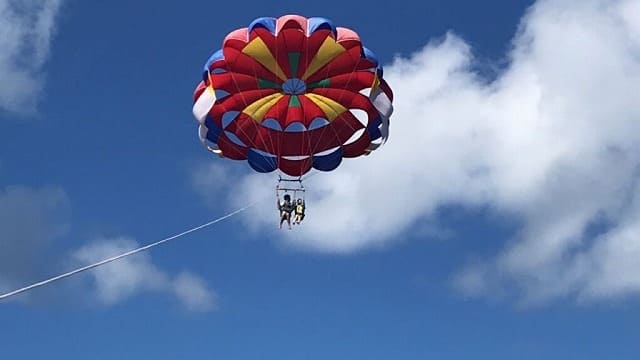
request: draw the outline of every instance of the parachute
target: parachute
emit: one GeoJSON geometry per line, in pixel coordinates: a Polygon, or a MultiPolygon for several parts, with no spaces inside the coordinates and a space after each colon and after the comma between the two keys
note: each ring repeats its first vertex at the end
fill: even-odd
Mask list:
{"type": "Polygon", "coordinates": [[[203,77],[194,92],[193,114],[199,123],[199,138],[208,150],[225,158],[246,161],[255,171],[266,173],[277,170],[289,176],[300,177],[313,168],[322,171],[334,171],[341,163],[343,158],[354,158],[371,153],[382,145],[389,137],[389,120],[393,110],[393,92],[383,77],[383,70],[373,52],[363,46],[357,33],[350,29],[334,26],[330,20],[318,17],[307,18],[296,15],[287,15],[278,18],[264,17],[254,20],[249,26],[229,33],[224,40],[221,49],[213,53],[204,66],[203,77]]]}

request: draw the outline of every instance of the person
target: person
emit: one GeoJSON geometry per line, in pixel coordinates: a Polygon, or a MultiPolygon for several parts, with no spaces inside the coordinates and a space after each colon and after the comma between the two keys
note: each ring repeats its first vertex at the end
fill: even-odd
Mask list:
{"type": "Polygon", "coordinates": [[[294,224],[300,224],[301,222],[304,218],[305,214],[304,215],[305,209],[305,205],[304,201],[300,198],[298,198],[296,203],[295,210],[294,224]]]}
{"type": "Polygon", "coordinates": [[[291,201],[291,198],[289,194],[284,194],[284,201],[280,201],[279,198],[277,203],[281,218],[280,219],[280,228],[282,228],[282,224],[286,219],[288,226],[288,228],[291,229],[291,214],[294,209],[294,205],[291,201]]]}

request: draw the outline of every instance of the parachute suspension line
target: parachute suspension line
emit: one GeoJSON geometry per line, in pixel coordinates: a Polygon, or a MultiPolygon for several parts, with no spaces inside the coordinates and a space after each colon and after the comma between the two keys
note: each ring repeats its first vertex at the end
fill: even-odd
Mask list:
{"type": "MultiPolygon", "coordinates": [[[[272,136],[268,136],[270,144],[275,150],[275,154],[273,154],[276,168],[278,172],[279,178],[282,174],[282,171],[280,170],[282,157],[281,159],[282,144],[283,140],[282,133],[280,133],[276,138],[275,142],[272,136]]],[[[277,68],[279,67],[278,62],[278,55],[280,54],[279,43],[277,40],[275,44],[276,51],[275,52],[276,61],[273,63],[273,66],[270,70],[272,74],[278,74],[277,68]]],[[[281,119],[275,119],[283,133],[285,130],[280,122],[281,119]]],[[[281,101],[277,101],[273,106],[279,106],[280,102],[281,101]]],[[[279,109],[276,108],[276,110],[279,115],[279,109]]]]}
{"type": "MultiPolygon", "coordinates": [[[[301,135],[302,136],[300,154],[306,154],[307,158],[300,161],[300,178],[307,172],[313,170],[314,151],[311,145],[311,136],[308,131],[311,130],[307,127],[306,131],[303,131],[301,135]],[[302,172],[305,168],[307,169],[305,173],[302,172]],[[305,160],[309,162],[306,166],[305,160]],[[306,151],[302,151],[306,149],[306,151]]],[[[305,107],[301,107],[303,119],[307,119],[307,115],[305,112],[305,107]]],[[[314,119],[312,119],[306,126],[310,126],[314,119]]]]}
{"type": "MultiPolygon", "coordinates": [[[[322,125],[322,129],[318,138],[319,139],[321,139],[326,131],[328,127],[329,127],[333,124],[331,123],[324,125],[323,127],[322,125]]],[[[318,148],[320,144],[319,140],[311,150],[311,156],[315,155],[318,148]]],[[[329,71],[327,67],[325,70],[325,77],[328,77],[329,71]]],[[[334,131],[334,136],[335,134],[335,129],[334,131]]],[[[307,51],[308,53],[308,48],[307,51]]]]}
{"type": "MultiPolygon", "coordinates": [[[[356,63],[350,73],[351,74],[347,83],[341,90],[340,96],[338,99],[334,99],[335,101],[340,102],[344,96],[346,89],[351,81],[354,73],[356,72],[357,68],[357,63],[356,63]]],[[[322,137],[327,128],[332,124],[328,124],[328,125],[323,127],[320,137],[322,137]]],[[[314,147],[311,152],[311,154],[315,154],[317,150],[319,143],[317,143],[314,147]]],[[[325,68],[325,77],[328,77],[329,72],[329,68],[325,68]]],[[[332,126],[332,130],[334,134],[334,136],[339,137],[336,131],[332,126]]],[[[350,130],[355,131],[353,127],[348,124],[350,130]]],[[[344,144],[339,145],[342,147],[344,144]]],[[[349,108],[347,111],[351,111],[349,108]]]]}
{"type": "MultiPolygon", "coordinates": [[[[311,137],[309,134],[308,139],[310,151],[309,152],[310,161],[312,161],[312,165],[311,169],[313,169],[313,158],[316,152],[318,146],[318,142],[312,149],[311,144],[311,137]]],[[[308,40],[305,44],[305,53],[309,55],[309,43],[308,40]]],[[[326,125],[322,130],[319,137],[318,138],[320,139],[324,133],[325,129],[326,131],[326,125]]],[[[303,109],[303,113],[306,119],[306,114],[304,114],[304,106],[303,109]]]]}
{"type": "Polygon", "coordinates": [[[50,278],[1,295],[0,296],[0,301],[35,288],[37,288],[48,284],[71,276],[106,264],[141,252],[178,238],[220,222],[240,213],[254,206],[260,202],[258,201],[238,209],[218,218],[180,233],[163,239],[158,241],[126,252],[76,269],[50,278]]]}
{"type": "MultiPolygon", "coordinates": [[[[300,155],[306,154],[309,157],[305,159],[303,158],[299,159],[300,168],[298,173],[301,174],[299,179],[301,179],[305,165],[306,161],[310,162],[308,170],[313,168],[313,152],[303,151],[305,147],[305,134],[308,141],[310,145],[310,137],[307,133],[309,130],[308,126],[311,124],[312,120],[307,124],[303,121],[307,119],[304,106],[300,105],[300,108],[302,112],[302,122],[305,126],[305,130],[301,132],[302,139],[300,142],[300,155]]],[[[308,55],[308,43],[310,42],[306,41],[305,51],[308,55]]],[[[299,74],[291,74],[296,78],[299,74]]],[[[309,92],[308,88],[303,95],[309,92]]],[[[308,145],[308,149],[312,148],[308,145]]]]}
{"type": "MultiPolygon", "coordinates": [[[[253,143],[253,139],[250,139],[250,138],[244,130],[244,129],[240,127],[240,131],[244,137],[250,140],[252,142],[249,144],[245,144],[245,146],[255,148],[255,144],[253,143]]],[[[237,94],[239,94],[241,98],[244,105],[243,111],[246,107],[250,105],[250,104],[247,100],[243,91],[238,91],[237,94]]],[[[236,88],[240,89],[241,87],[233,73],[230,73],[230,77],[236,87],[236,88]]],[[[238,111],[238,115],[237,113],[233,120],[235,122],[240,115],[241,117],[242,111],[238,111]]],[[[267,170],[261,167],[262,172],[267,170]]],[[[222,127],[223,133],[224,131],[224,123],[222,127]]]]}
{"type": "MultiPolygon", "coordinates": [[[[280,160],[279,156],[281,149],[281,143],[282,141],[281,136],[279,141],[276,147],[276,143],[270,133],[267,137],[271,148],[275,149],[275,153],[270,155],[273,155],[273,162],[272,166],[275,166],[278,172],[280,173],[280,163],[279,165],[280,160]]],[[[264,125],[264,121],[268,119],[264,118],[258,127],[259,128],[265,128],[270,132],[272,131],[264,125]]],[[[278,107],[279,101],[273,105],[278,107]]],[[[281,128],[280,122],[276,120],[276,121],[281,128]]],[[[251,145],[256,149],[255,143],[251,145]]],[[[276,73],[275,69],[273,69],[272,73],[276,73]]],[[[241,127],[241,129],[244,134],[244,131],[241,127]]],[[[255,139],[256,134],[253,138],[255,139]]],[[[269,152],[264,151],[268,154],[269,152]]],[[[246,137],[246,132],[245,135],[246,137]]]]}
{"type": "MultiPolygon", "coordinates": [[[[339,99],[336,101],[340,102],[343,98],[346,91],[345,89],[348,88],[348,87],[352,80],[357,69],[357,63],[355,63],[353,68],[350,73],[349,78],[346,84],[342,87],[339,99]]],[[[354,136],[357,130],[347,123],[348,127],[349,126],[350,130],[354,132],[354,136]]],[[[352,116],[356,116],[351,111],[351,107],[350,109],[346,110],[350,112],[352,116]]],[[[337,134],[334,129],[334,133],[337,137],[337,134]]],[[[340,145],[343,146],[344,144],[340,145]]]]}

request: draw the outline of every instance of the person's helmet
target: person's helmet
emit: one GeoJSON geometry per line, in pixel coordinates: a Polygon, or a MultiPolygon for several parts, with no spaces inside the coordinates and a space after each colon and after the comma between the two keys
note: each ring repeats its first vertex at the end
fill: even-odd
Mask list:
{"type": "Polygon", "coordinates": [[[291,200],[289,199],[291,199],[289,194],[285,194],[284,196],[284,200],[289,201],[291,200]]]}
{"type": "Polygon", "coordinates": [[[302,199],[300,197],[297,201],[298,204],[301,204],[302,203],[302,199]]]}

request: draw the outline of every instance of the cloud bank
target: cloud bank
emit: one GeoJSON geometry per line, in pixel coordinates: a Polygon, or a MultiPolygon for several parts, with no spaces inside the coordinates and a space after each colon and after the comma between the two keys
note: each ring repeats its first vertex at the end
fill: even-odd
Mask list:
{"type": "MultiPolygon", "coordinates": [[[[443,205],[481,206],[523,224],[516,235],[496,254],[464,267],[455,277],[455,287],[467,296],[507,296],[524,305],[568,297],[582,301],[609,299],[640,293],[640,189],[638,185],[640,160],[640,1],[590,0],[580,1],[540,0],[525,13],[508,55],[509,64],[490,80],[477,73],[471,46],[452,33],[407,57],[399,57],[385,68],[385,76],[396,93],[389,141],[384,148],[369,157],[345,162],[330,175],[321,174],[307,184],[311,191],[307,224],[283,241],[294,246],[326,252],[343,253],[390,244],[401,238],[413,226],[434,221],[435,211],[443,205]]],[[[263,176],[234,174],[214,179],[212,193],[221,188],[220,183],[233,183],[236,191],[227,201],[234,205],[244,205],[257,198],[268,197],[273,190],[263,176]]],[[[275,228],[275,210],[262,206],[246,216],[248,227],[259,231],[275,228]]],[[[212,169],[200,171],[195,178],[202,179],[232,166],[216,162],[212,169]]]]}
{"type": "MultiPolygon", "coordinates": [[[[99,267],[89,272],[92,279],[91,292],[97,301],[106,306],[116,305],[142,293],[158,293],[167,294],[175,298],[187,311],[200,312],[207,312],[215,310],[217,306],[217,295],[209,289],[201,278],[189,272],[183,272],[173,276],[162,270],[152,262],[150,255],[146,253],[140,253],[99,267]]],[[[99,239],[75,251],[73,257],[79,266],[95,262],[140,247],[134,240],[127,238],[116,238],[114,239],[99,239]]]]}
{"type": "MultiPolygon", "coordinates": [[[[71,212],[71,204],[65,191],[58,187],[31,188],[24,186],[8,186],[0,190],[0,293],[5,293],[63,272],[139,247],[135,241],[129,238],[99,239],[72,252],[70,258],[64,254],[64,238],[69,235],[71,212]]],[[[42,299],[69,301],[67,294],[81,292],[83,300],[87,296],[105,306],[114,306],[144,293],[163,294],[171,296],[185,309],[192,312],[209,312],[217,309],[217,294],[208,288],[204,280],[196,275],[186,271],[173,275],[163,270],[153,263],[149,253],[135,255],[90,271],[92,281],[88,284],[80,282],[57,283],[47,288],[47,292],[34,297],[32,291],[14,299],[31,303],[42,299]]]]}
{"type": "Polygon", "coordinates": [[[38,280],[52,268],[51,263],[50,252],[53,247],[53,241],[66,234],[69,226],[70,208],[68,197],[62,189],[55,187],[46,187],[35,189],[23,186],[10,186],[0,190],[0,292],[12,290],[30,281],[38,280]]]}
{"type": "MultiPolygon", "coordinates": [[[[70,261],[64,254],[63,240],[69,233],[71,213],[71,205],[67,194],[59,187],[32,188],[24,186],[8,186],[0,190],[0,293],[5,293],[69,270],[139,247],[135,241],[129,238],[99,239],[72,252],[70,261]]],[[[102,305],[111,306],[122,303],[138,295],[147,294],[167,294],[177,300],[184,309],[193,312],[209,312],[217,309],[217,294],[208,288],[204,280],[198,276],[186,271],[173,275],[163,270],[153,263],[150,255],[145,253],[132,256],[100,267],[89,272],[92,280],[88,286],[77,282],[68,287],[63,283],[57,283],[44,295],[34,297],[32,291],[14,299],[31,303],[43,300],[64,299],[66,292],[89,294],[102,305]]]]}
{"type": "Polygon", "coordinates": [[[0,0],[0,110],[26,114],[34,112],[39,97],[43,87],[43,78],[42,69],[48,58],[51,43],[55,30],[55,22],[63,0],[0,0]]]}

